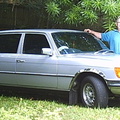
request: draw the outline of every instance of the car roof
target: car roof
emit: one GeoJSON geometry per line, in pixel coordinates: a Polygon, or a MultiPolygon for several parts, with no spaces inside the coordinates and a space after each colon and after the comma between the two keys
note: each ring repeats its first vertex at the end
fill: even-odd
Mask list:
{"type": "Polygon", "coordinates": [[[60,32],[83,32],[78,30],[62,29],[15,29],[13,30],[1,30],[0,33],[15,33],[19,32],[17,33],[28,32],[42,32],[47,33],[60,32]]]}

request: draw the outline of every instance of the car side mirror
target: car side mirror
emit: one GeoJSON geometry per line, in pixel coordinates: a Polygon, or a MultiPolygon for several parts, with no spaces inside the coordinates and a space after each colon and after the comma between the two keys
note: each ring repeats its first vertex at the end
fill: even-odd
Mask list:
{"type": "Polygon", "coordinates": [[[43,54],[47,55],[52,56],[52,52],[51,48],[42,48],[42,54],[43,54]]]}

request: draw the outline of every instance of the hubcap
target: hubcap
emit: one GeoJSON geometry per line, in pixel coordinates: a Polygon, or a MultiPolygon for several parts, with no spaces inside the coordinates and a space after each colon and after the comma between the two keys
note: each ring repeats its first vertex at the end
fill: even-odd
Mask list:
{"type": "Polygon", "coordinates": [[[83,91],[83,97],[84,101],[87,106],[94,106],[95,98],[95,92],[93,86],[90,84],[88,83],[84,86],[83,91]]]}

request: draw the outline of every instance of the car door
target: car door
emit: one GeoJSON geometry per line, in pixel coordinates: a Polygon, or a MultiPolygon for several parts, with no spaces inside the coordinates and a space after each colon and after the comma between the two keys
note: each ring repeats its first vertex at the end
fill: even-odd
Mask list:
{"type": "Polygon", "coordinates": [[[18,54],[17,53],[19,43],[21,36],[21,34],[7,33],[3,33],[5,34],[0,34],[0,84],[5,85],[16,85],[17,83],[17,81],[15,76],[16,60],[18,54]]]}
{"type": "Polygon", "coordinates": [[[26,34],[25,37],[23,46],[23,50],[22,54],[19,54],[16,61],[16,71],[17,75],[18,83],[20,86],[24,86],[36,88],[56,88],[57,86],[57,79],[56,74],[57,76],[56,65],[57,61],[56,57],[52,56],[50,56],[42,54],[42,48],[50,48],[50,46],[45,35],[39,34],[34,34],[30,33],[32,34],[26,34]]]}

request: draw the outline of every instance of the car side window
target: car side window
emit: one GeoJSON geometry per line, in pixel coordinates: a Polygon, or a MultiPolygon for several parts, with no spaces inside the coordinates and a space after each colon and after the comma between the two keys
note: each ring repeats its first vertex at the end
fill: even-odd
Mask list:
{"type": "Polygon", "coordinates": [[[50,48],[49,44],[45,35],[37,34],[26,34],[24,43],[23,52],[25,54],[42,54],[42,48],[50,48]]]}
{"type": "Polygon", "coordinates": [[[18,45],[20,40],[21,34],[3,34],[5,35],[0,35],[0,53],[17,53],[18,45]]]}

